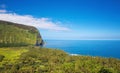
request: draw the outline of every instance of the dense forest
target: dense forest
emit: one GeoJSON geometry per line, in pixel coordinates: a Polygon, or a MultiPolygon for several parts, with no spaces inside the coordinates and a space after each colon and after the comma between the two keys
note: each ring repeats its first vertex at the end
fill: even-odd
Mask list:
{"type": "Polygon", "coordinates": [[[0,48],[0,73],[120,73],[120,61],[119,59],[107,58],[94,57],[86,56],[72,56],[68,54],[67,54],[63,51],[55,49],[49,49],[45,48],[35,47],[29,46],[31,47],[18,47],[4,48],[0,48]]]}
{"type": "Polygon", "coordinates": [[[35,27],[23,25],[9,22],[1,21],[0,22],[0,47],[11,46],[21,46],[30,45],[41,44],[42,43],[42,39],[39,32],[35,27]]]}

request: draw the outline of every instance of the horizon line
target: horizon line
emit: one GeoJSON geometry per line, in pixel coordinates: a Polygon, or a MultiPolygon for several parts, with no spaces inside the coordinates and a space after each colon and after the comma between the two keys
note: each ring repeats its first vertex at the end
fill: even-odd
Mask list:
{"type": "Polygon", "coordinates": [[[120,40],[120,39],[43,39],[46,40],[120,40]]]}

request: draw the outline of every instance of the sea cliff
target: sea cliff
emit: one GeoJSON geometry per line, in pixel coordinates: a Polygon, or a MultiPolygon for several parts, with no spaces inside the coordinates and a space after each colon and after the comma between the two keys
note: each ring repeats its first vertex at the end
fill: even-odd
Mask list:
{"type": "Polygon", "coordinates": [[[43,41],[39,32],[38,29],[32,26],[22,25],[24,24],[11,23],[13,22],[0,21],[0,47],[8,47],[6,46],[11,47],[12,46],[13,47],[18,46],[22,46],[35,45],[40,46],[38,45],[43,45],[43,41]]]}

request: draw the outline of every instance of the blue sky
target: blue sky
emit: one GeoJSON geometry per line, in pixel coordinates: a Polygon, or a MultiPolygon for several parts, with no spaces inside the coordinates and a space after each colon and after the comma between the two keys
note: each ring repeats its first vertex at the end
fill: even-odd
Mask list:
{"type": "MultiPolygon", "coordinates": [[[[42,19],[39,21],[45,21],[45,23],[47,26],[43,28],[43,27],[38,28],[44,40],[45,39],[57,39],[70,40],[89,39],[120,39],[120,1],[118,0],[0,0],[0,12],[3,13],[3,12],[6,14],[11,14],[15,13],[17,17],[17,15],[22,16],[29,15],[36,19],[42,19]],[[49,26],[52,28],[48,28],[49,23],[50,24],[55,26],[49,26]],[[55,30],[57,29],[64,29],[62,30],[55,30]]],[[[2,17],[1,19],[3,19],[2,17]]]]}

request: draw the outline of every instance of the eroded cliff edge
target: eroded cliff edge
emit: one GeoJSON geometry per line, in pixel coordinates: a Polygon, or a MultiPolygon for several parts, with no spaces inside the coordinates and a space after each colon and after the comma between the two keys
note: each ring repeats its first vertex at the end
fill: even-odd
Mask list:
{"type": "Polygon", "coordinates": [[[38,30],[38,29],[32,26],[29,26],[21,24],[14,23],[5,21],[0,21],[0,47],[8,47],[13,46],[11,47],[18,46],[23,46],[34,45],[38,46],[43,45],[43,41],[39,31],[38,30]]]}

